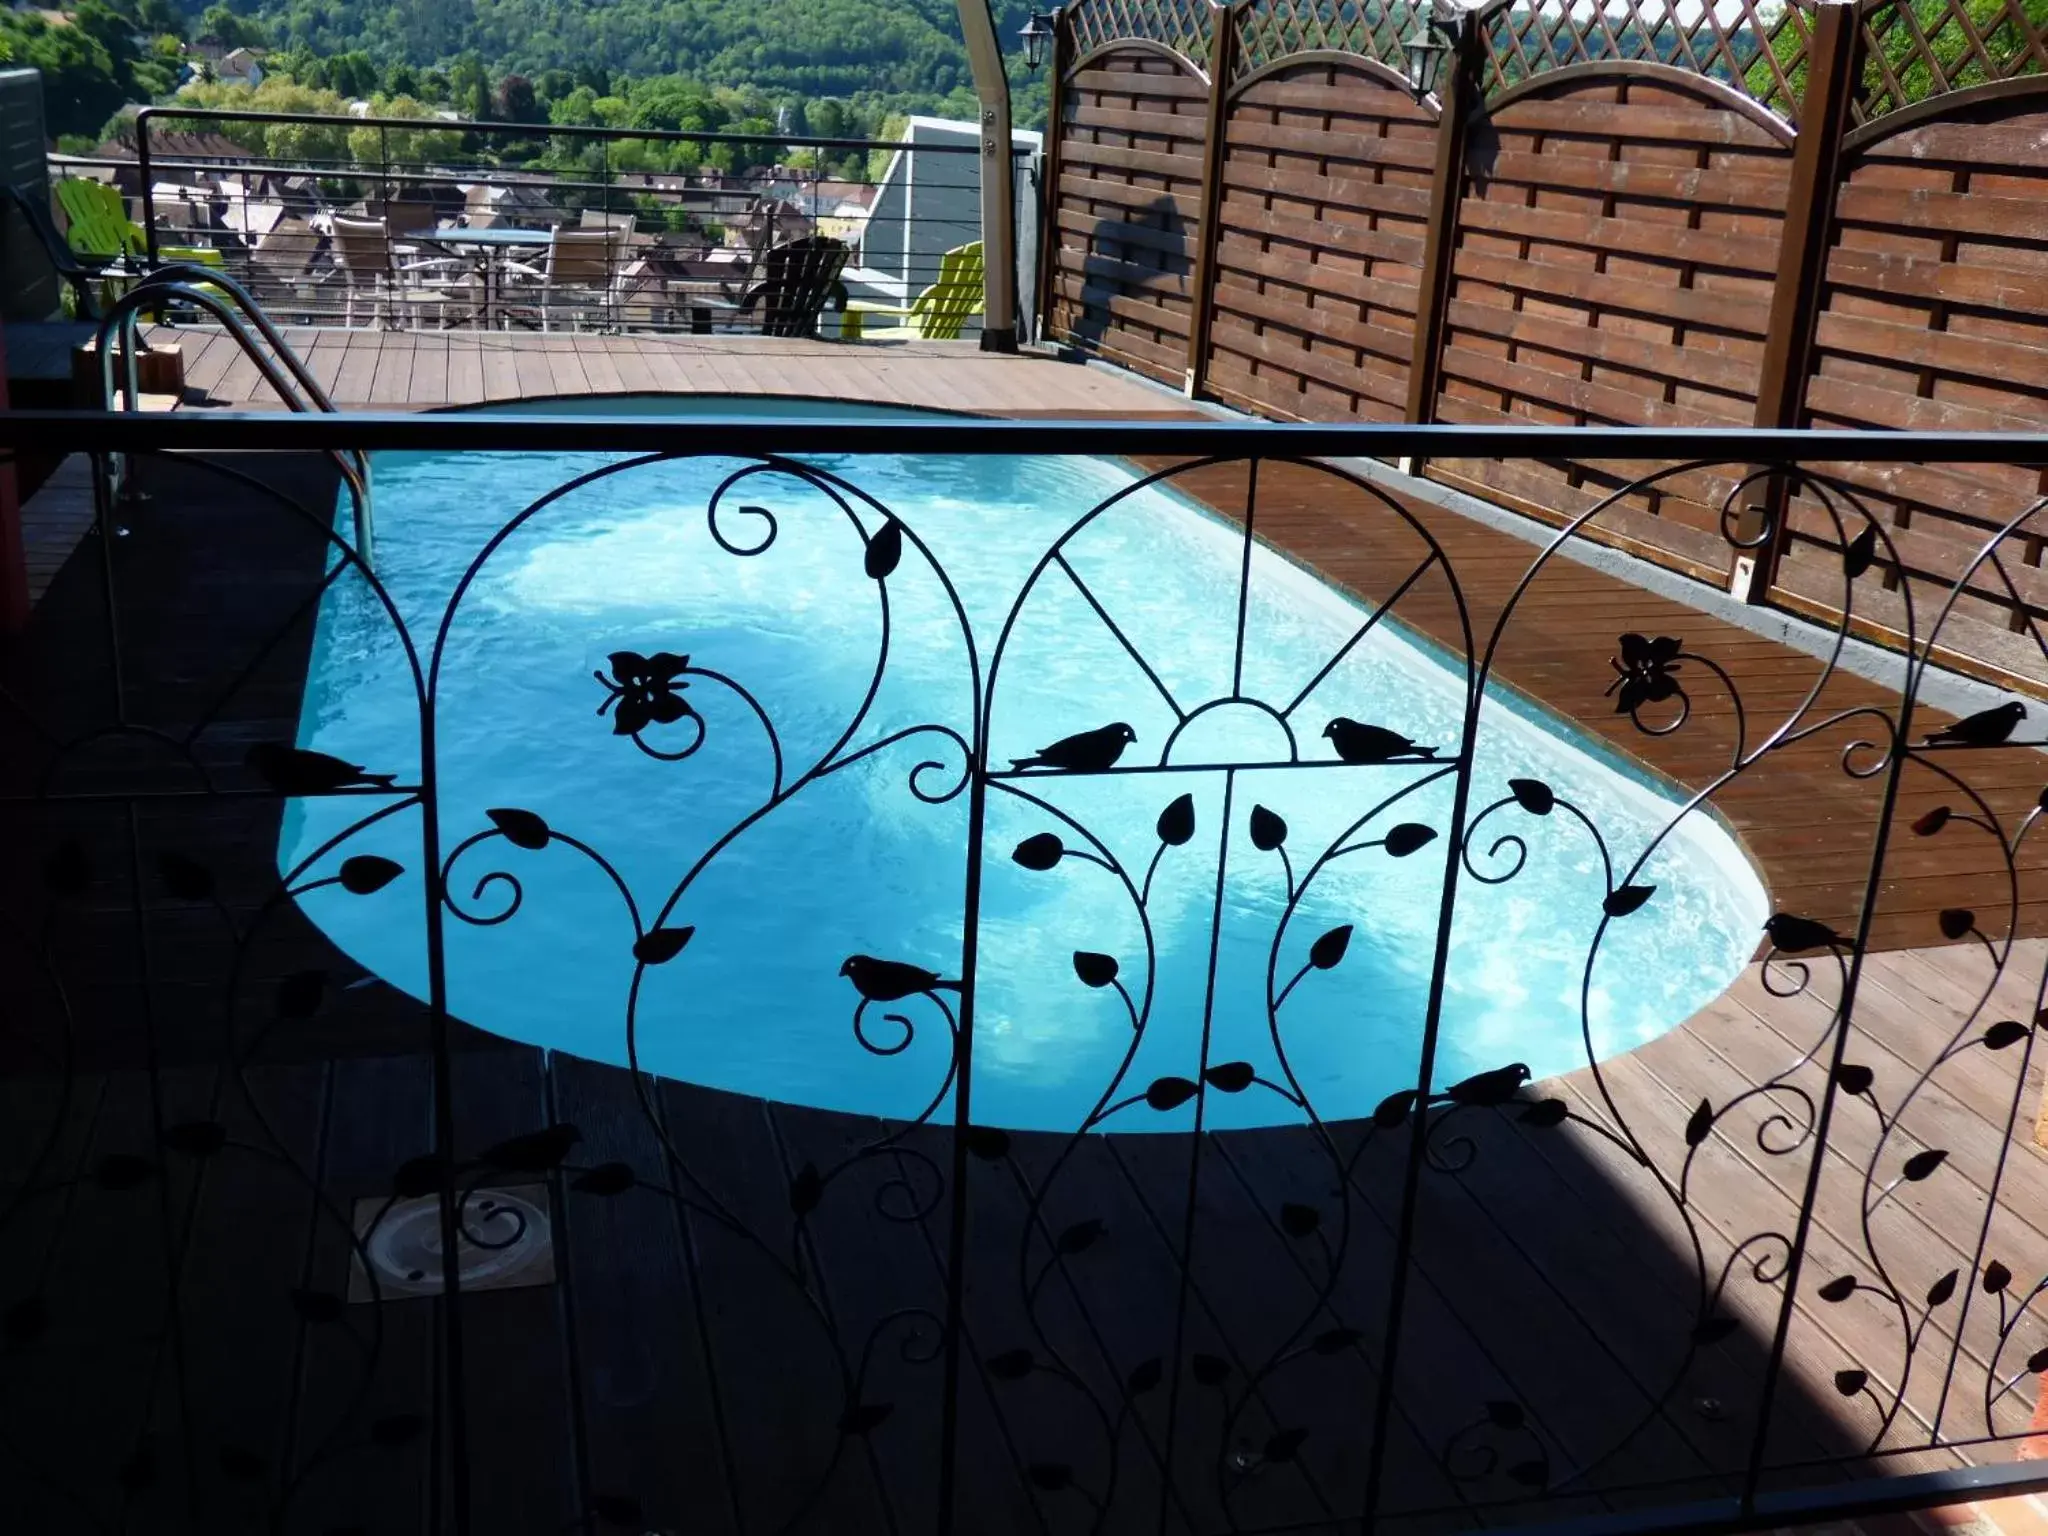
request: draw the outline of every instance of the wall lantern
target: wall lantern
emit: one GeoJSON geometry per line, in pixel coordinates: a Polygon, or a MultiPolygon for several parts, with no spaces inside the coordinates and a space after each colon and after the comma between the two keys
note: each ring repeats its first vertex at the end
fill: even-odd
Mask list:
{"type": "Polygon", "coordinates": [[[1444,59],[1466,24],[1466,12],[1453,4],[1448,21],[1433,2],[1427,13],[1417,10],[1417,32],[1404,42],[1407,82],[1418,103],[1435,92],[1444,59]]]}
{"type": "Polygon", "coordinates": [[[1024,57],[1027,68],[1034,73],[1043,65],[1048,46],[1054,38],[1058,12],[1037,13],[1033,12],[1018,33],[1024,45],[1024,57]]]}

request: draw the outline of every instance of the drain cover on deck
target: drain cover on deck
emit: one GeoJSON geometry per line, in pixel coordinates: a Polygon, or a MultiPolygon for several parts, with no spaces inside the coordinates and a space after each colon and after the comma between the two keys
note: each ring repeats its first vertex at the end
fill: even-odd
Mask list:
{"type": "MultiPolygon", "coordinates": [[[[555,1278],[550,1212],[545,1184],[476,1189],[463,1206],[463,1225],[457,1248],[459,1283],[464,1290],[504,1289],[550,1284],[555,1278]]],[[[375,1299],[365,1261],[376,1277],[377,1295],[386,1300],[441,1294],[443,1289],[442,1236],[438,1198],[430,1196],[386,1202],[383,1198],[364,1198],[354,1204],[354,1227],[361,1246],[350,1272],[349,1301],[366,1302],[375,1299]]]]}

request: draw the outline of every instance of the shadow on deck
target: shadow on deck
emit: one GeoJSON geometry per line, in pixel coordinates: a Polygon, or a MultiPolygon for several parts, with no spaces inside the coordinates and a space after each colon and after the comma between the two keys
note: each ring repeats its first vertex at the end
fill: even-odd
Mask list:
{"type": "MultiPolygon", "coordinates": [[[[1825,1003],[1771,996],[1754,973],[1699,1020],[1608,1067],[1433,1118],[1403,1239],[1412,1122],[1207,1134],[971,1139],[652,1080],[453,1027],[445,1056],[459,1158],[499,1149],[479,1180],[527,1192],[553,1219],[536,1282],[438,1297],[348,1302],[360,1201],[387,1203],[433,1144],[436,1044],[427,1010],[338,954],[275,887],[279,802],[261,795],[178,798],[201,780],[179,749],[131,732],[67,760],[65,784],[109,799],[10,806],[8,896],[21,984],[0,1076],[0,1478],[21,1530],[432,1531],[460,1500],[475,1531],[934,1531],[950,1496],[960,1531],[1337,1530],[1374,1499],[1385,1529],[1442,1530],[1584,1516],[1737,1493],[1759,1430],[1789,1249],[1814,1146],[1800,1128],[1823,1069],[1786,1070],[1827,1022],[1825,1003]],[[506,1141],[566,1123],[581,1137],[564,1147],[506,1141]]],[[[2015,1297],[2048,1269],[2037,1213],[1988,1196],[2009,1156],[2015,1188],[2041,1188],[2042,1157],[2008,1140],[2026,1053],[1942,1055],[1972,1006],[1969,971],[1885,956],[1851,1056],[1872,1066],[1889,1127],[1851,1104],[1830,1139],[1764,1446],[1766,1490],[2005,1453],[1911,1448],[1983,1434],[1985,1381],[2015,1372],[2048,1332],[1970,1282],[1991,1257],[2016,1271],[2015,1297]],[[1948,1154],[1869,1213],[1866,1171],[1932,1148],[1948,1154]],[[1857,1289],[1832,1303],[1817,1288],[1846,1273],[1857,1289]]],[[[310,626],[261,651],[320,578],[316,531],[226,496],[192,467],[152,465],[153,500],[114,560],[135,575],[120,602],[128,719],[187,729],[233,669],[259,656],[225,713],[190,741],[196,761],[232,774],[248,744],[297,731],[310,626]]],[[[108,720],[97,543],[87,540],[6,660],[8,689],[69,736],[108,720]]],[[[333,486],[319,466],[270,459],[250,470],[320,510],[333,486]]],[[[8,792],[29,788],[49,746],[8,715],[8,792]]],[[[1989,1411],[1999,1434],[2025,1430],[2032,1382],[1989,1411]]],[[[486,1242],[504,1228],[484,1189],[464,1209],[486,1242]]]]}

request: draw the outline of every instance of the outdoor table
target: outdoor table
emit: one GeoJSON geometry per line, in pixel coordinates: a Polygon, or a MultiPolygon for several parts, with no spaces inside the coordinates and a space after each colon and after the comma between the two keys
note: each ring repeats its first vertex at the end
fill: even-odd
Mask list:
{"type": "Polygon", "coordinates": [[[477,262],[484,280],[483,325],[489,328],[498,303],[500,264],[512,250],[544,248],[552,242],[553,230],[497,226],[474,228],[455,227],[408,231],[394,238],[453,247],[467,247],[477,262]]]}

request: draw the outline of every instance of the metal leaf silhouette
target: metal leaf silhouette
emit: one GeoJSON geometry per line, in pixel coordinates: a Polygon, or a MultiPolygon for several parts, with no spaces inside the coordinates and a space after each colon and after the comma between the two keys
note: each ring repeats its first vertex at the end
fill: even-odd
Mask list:
{"type": "Polygon", "coordinates": [[[1845,549],[1843,562],[1845,574],[1851,581],[1869,569],[1876,555],[1878,531],[1875,523],[1869,523],[1845,549]]]}
{"type": "Polygon", "coordinates": [[[657,927],[640,936],[631,947],[634,958],[644,965],[660,965],[672,960],[685,948],[694,936],[694,925],[683,925],[675,927],[657,927]]]}
{"type": "Polygon", "coordinates": [[[1071,1487],[1073,1479],[1072,1469],[1069,1464],[1058,1462],[1037,1462],[1027,1466],[1026,1473],[1028,1479],[1034,1487],[1044,1491],[1059,1491],[1071,1487]]]}
{"type": "Polygon", "coordinates": [[[146,1159],[132,1154],[117,1154],[106,1155],[97,1164],[94,1171],[94,1181],[100,1188],[111,1191],[122,1191],[136,1189],[150,1180],[156,1172],[155,1165],[146,1159]]]}
{"type": "Polygon", "coordinates": [[[341,1297],[326,1291],[296,1288],[289,1293],[292,1307],[301,1319],[312,1324],[325,1324],[339,1321],[344,1314],[344,1304],[341,1297]]]}
{"type": "Polygon", "coordinates": [[[822,1198],[823,1184],[820,1172],[814,1163],[806,1162],[792,1180],[789,1189],[788,1202],[792,1213],[801,1216],[817,1208],[822,1198]]]}
{"type": "Polygon", "coordinates": [[[1485,1405],[1486,1419],[1496,1427],[1509,1430],[1521,1429],[1526,1420],[1525,1410],[1520,1404],[1511,1400],[1490,1400],[1485,1405]]]}
{"type": "Polygon", "coordinates": [[[120,1487],[127,1492],[139,1492],[154,1485],[158,1477],[158,1464],[154,1451],[145,1444],[123,1461],[117,1473],[116,1479],[120,1487]]]}
{"type": "Polygon", "coordinates": [[[1338,1354],[1363,1343],[1363,1333],[1356,1328],[1341,1327],[1326,1331],[1316,1336],[1310,1345],[1315,1353],[1328,1356],[1338,1354]]]}
{"type": "Polygon", "coordinates": [[[160,1139],[167,1148],[189,1156],[203,1158],[216,1154],[225,1146],[227,1139],[226,1127],[218,1121],[203,1120],[182,1123],[166,1128],[160,1139]]]}
{"type": "Polygon", "coordinates": [[[1146,1089],[1144,1095],[1145,1102],[1155,1110],[1168,1111],[1183,1105],[1195,1096],[1199,1090],[1197,1084],[1185,1078],[1176,1076],[1163,1076],[1153,1081],[1146,1089]]]}
{"type": "Polygon", "coordinates": [[[1285,1463],[1294,1461],[1309,1432],[1305,1427],[1292,1427],[1277,1432],[1269,1438],[1264,1447],[1265,1459],[1275,1463],[1285,1463]]]}
{"type": "Polygon", "coordinates": [[[1611,891],[1602,901],[1603,912],[1610,918],[1624,917],[1640,909],[1654,894],[1657,888],[1653,885],[1625,884],[1611,891]]]}
{"type": "Polygon", "coordinates": [[[67,897],[80,895],[90,886],[91,866],[80,844],[75,840],[67,840],[56,848],[45,862],[42,869],[44,884],[53,895],[67,897]]]}
{"type": "Polygon", "coordinates": [[[1139,1395],[1157,1388],[1163,1380],[1163,1361],[1157,1357],[1150,1357],[1133,1368],[1126,1380],[1126,1391],[1132,1395],[1139,1395]]]}
{"type": "Polygon", "coordinates": [[[1539,1128],[1553,1127],[1563,1123],[1569,1116],[1569,1106],[1565,1100],[1554,1098],[1548,1098],[1531,1103],[1517,1118],[1522,1123],[1539,1128]]]}
{"type": "Polygon", "coordinates": [[[624,1193],[634,1187],[636,1180],[633,1169],[624,1162],[614,1161],[598,1165],[579,1174],[571,1182],[571,1190],[595,1196],[609,1197],[624,1193]]]}
{"type": "Polygon", "coordinates": [[[514,808],[493,808],[486,811],[487,816],[510,843],[523,849],[538,850],[546,847],[551,835],[549,826],[538,814],[527,810],[514,808]]]}
{"type": "Polygon", "coordinates": [[[1930,1308],[1942,1305],[1954,1295],[1959,1281],[1959,1270],[1951,1269],[1933,1283],[1926,1294],[1926,1303],[1930,1308]]]}
{"type": "Polygon", "coordinates": [[[882,1401],[851,1405],[839,1418],[838,1427],[844,1435],[865,1435],[890,1417],[894,1409],[894,1402],[882,1401]]]}
{"type": "Polygon", "coordinates": [[[392,860],[375,855],[356,855],[343,862],[339,872],[339,882],[345,890],[357,895],[371,894],[381,889],[403,873],[403,867],[392,860]]]}
{"type": "Polygon", "coordinates": [[[1543,781],[1530,778],[1510,779],[1508,786],[1514,799],[1521,808],[1534,815],[1543,816],[1550,814],[1556,804],[1553,790],[1543,781]]]}
{"type": "Polygon", "coordinates": [[[1056,1240],[1056,1248],[1059,1253],[1070,1256],[1083,1252],[1090,1248],[1106,1234],[1107,1228],[1104,1222],[1098,1218],[1088,1218],[1070,1225],[1059,1234],[1056,1240]]]}
{"type": "Polygon", "coordinates": [[[1952,814],[1949,806],[1943,805],[1933,808],[1915,820],[1911,825],[1911,829],[1915,834],[1923,837],[1935,834],[1946,824],[1952,814]]]}
{"type": "Polygon", "coordinates": [[[1975,925],[1975,914],[1971,909],[1951,908],[1941,911],[1938,917],[1939,930],[1944,937],[1952,941],[1959,940],[1968,935],[1975,925]]]}
{"type": "Polygon", "coordinates": [[[1404,1123],[1410,1115],[1417,1096],[1415,1090],[1405,1089],[1388,1096],[1373,1111],[1372,1119],[1377,1126],[1384,1129],[1393,1129],[1404,1123]]]}
{"type": "Polygon", "coordinates": [[[1833,1379],[1836,1390],[1845,1397],[1854,1396],[1864,1388],[1868,1380],[1867,1373],[1859,1369],[1845,1369],[1836,1373],[1833,1379]]]}
{"type": "Polygon", "coordinates": [[[1013,851],[1012,860],[1023,868],[1036,871],[1048,870],[1059,863],[1065,852],[1064,844],[1056,833],[1042,832],[1022,840],[1013,851]]]}
{"type": "Polygon", "coordinates": [[[1857,1288],[1856,1278],[1850,1275],[1843,1275],[1830,1280],[1819,1287],[1817,1293],[1822,1300],[1832,1303],[1838,1303],[1849,1298],[1857,1288]]]}
{"type": "Polygon", "coordinates": [[[420,1198],[434,1193],[441,1187],[442,1161],[437,1155],[429,1154],[411,1159],[401,1165],[394,1175],[393,1193],[401,1198],[420,1198]]]}
{"type": "Polygon", "coordinates": [[[306,1019],[316,1013],[324,999],[328,980],[327,972],[322,969],[310,969],[295,973],[283,979],[277,987],[273,1006],[280,1019],[306,1019]]]}
{"type": "Polygon", "coordinates": [[[989,1358],[985,1363],[985,1368],[991,1377],[998,1380],[1011,1381],[1021,1379],[1030,1373],[1035,1364],[1035,1356],[1029,1348],[1018,1348],[1002,1352],[989,1358]]]}
{"type": "Polygon", "coordinates": [[[1392,857],[1405,857],[1417,851],[1435,839],[1437,833],[1434,828],[1418,823],[1403,823],[1397,825],[1389,831],[1384,840],[1385,851],[1392,857]]]}
{"type": "Polygon", "coordinates": [[[1181,846],[1191,840],[1196,830],[1196,818],[1192,793],[1185,793],[1172,800],[1161,812],[1156,823],[1157,835],[1162,842],[1171,846],[1181,846]]]}
{"type": "Polygon", "coordinates": [[[49,1315],[46,1303],[39,1297],[29,1297],[12,1303],[0,1312],[0,1337],[12,1343],[25,1343],[42,1334],[48,1327],[49,1315]]]}
{"type": "Polygon", "coordinates": [[[1987,1029],[1982,1039],[1985,1046],[1992,1051],[2001,1050],[2026,1037],[2030,1030],[2026,1025],[2016,1020],[2006,1020],[1995,1023],[1987,1029]]]}
{"type": "Polygon", "coordinates": [[[985,1161],[999,1161],[1008,1154],[1011,1140],[1006,1132],[996,1127],[975,1126],[969,1128],[965,1134],[967,1147],[971,1154],[985,1161]]]}
{"type": "Polygon", "coordinates": [[[1318,969],[1327,970],[1333,968],[1343,960],[1353,933],[1353,925],[1345,924],[1329,930],[1319,937],[1310,948],[1309,957],[1311,965],[1318,969]]]}
{"type": "Polygon", "coordinates": [[[1289,1202],[1281,1206],[1279,1215],[1282,1228],[1288,1235],[1299,1238],[1310,1236],[1317,1231],[1321,1223],[1321,1215],[1317,1208],[1303,1203],[1289,1202]]]}
{"type": "Polygon", "coordinates": [[[1689,1118],[1684,1131],[1684,1140],[1688,1147],[1698,1146],[1710,1132],[1714,1118],[1714,1112],[1709,1100],[1704,1097],[1689,1118]]]}
{"type": "Polygon", "coordinates": [[[1254,805],[1249,820],[1249,834],[1254,846],[1261,851],[1271,851],[1283,845],[1288,835],[1288,825],[1283,818],[1263,805],[1254,805]]]}
{"type": "Polygon", "coordinates": [[[1229,1377],[1231,1370],[1229,1363],[1220,1357],[1211,1354],[1197,1353],[1191,1357],[1191,1372],[1198,1383],[1209,1386],[1219,1385],[1229,1377]]]}
{"type": "Polygon", "coordinates": [[[886,579],[899,565],[903,551],[903,536],[901,524],[893,516],[888,518],[867,543],[864,559],[864,570],[869,577],[878,580],[886,579]]]}
{"type": "Polygon", "coordinates": [[[574,1123],[557,1122],[539,1130],[511,1137],[489,1146],[479,1154],[479,1160],[492,1167],[522,1172],[541,1173],[557,1168],[582,1137],[580,1130],[574,1123]]]}
{"type": "Polygon", "coordinates": [[[1948,1153],[1946,1149],[1929,1149],[1910,1157],[1903,1166],[1902,1173],[1904,1179],[1909,1182],[1925,1181],[1946,1160],[1948,1153]]]}
{"type": "Polygon", "coordinates": [[[1692,1329],[1692,1339],[1703,1346],[1715,1343],[1735,1333],[1739,1326],[1739,1321],[1733,1317],[1722,1315],[1705,1318],[1692,1329]]]}
{"type": "Polygon", "coordinates": [[[2027,1358],[2026,1365],[2027,1370],[2037,1374],[2048,1370],[2048,1348],[2039,1349],[2027,1358]]]}
{"type": "Polygon", "coordinates": [[[1238,1093],[1250,1086],[1255,1079],[1255,1071],[1249,1062],[1233,1061],[1218,1064],[1207,1069],[1203,1074],[1204,1080],[1220,1091],[1227,1093],[1238,1093]]]}
{"type": "Polygon", "coordinates": [[[208,868],[189,856],[177,851],[161,854],[157,861],[158,874],[167,894],[178,900],[205,901],[213,896],[215,888],[214,876],[208,868]]]}
{"type": "Polygon", "coordinates": [[[1098,952],[1076,951],[1073,956],[1073,967],[1078,978],[1086,985],[1092,988],[1105,988],[1117,979],[1120,968],[1115,958],[1098,952]]]}
{"type": "Polygon", "coordinates": [[[1874,1070],[1866,1065],[1844,1062],[1833,1074],[1835,1082],[1843,1091],[1852,1095],[1860,1095],[1869,1091],[1874,1082],[1874,1070]]]}
{"type": "Polygon", "coordinates": [[[1986,1293],[1995,1294],[2003,1291],[2011,1284],[2012,1272],[2000,1262],[1993,1260],[1987,1264],[1982,1277],[1982,1288],[1986,1293]]]}

